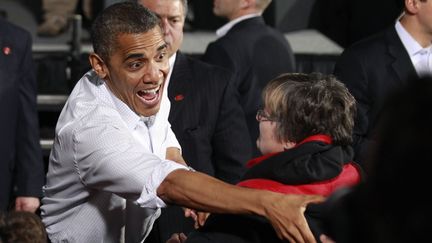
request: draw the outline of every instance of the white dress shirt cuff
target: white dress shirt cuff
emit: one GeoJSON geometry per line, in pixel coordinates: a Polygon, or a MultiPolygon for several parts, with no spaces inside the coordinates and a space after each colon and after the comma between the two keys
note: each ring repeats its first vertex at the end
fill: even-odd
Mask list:
{"type": "Polygon", "coordinates": [[[157,196],[157,189],[167,175],[173,171],[178,169],[182,169],[189,170],[189,168],[185,166],[172,161],[166,160],[162,160],[160,165],[154,169],[150,177],[145,184],[142,192],[140,197],[135,201],[140,207],[155,208],[161,208],[166,207],[165,203],[162,199],[157,196]]]}

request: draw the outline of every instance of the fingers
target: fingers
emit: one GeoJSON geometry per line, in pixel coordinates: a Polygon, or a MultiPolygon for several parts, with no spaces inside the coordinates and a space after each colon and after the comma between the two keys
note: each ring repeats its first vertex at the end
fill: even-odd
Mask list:
{"type": "Polygon", "coordinates": [[[316,240],[308,225],[306,218],[305,219],[304,215],[297,226],[298,230],[301,235],[302,239],[304,239],[304,242],[313,243],[317,242],[316,241],[316,240]]]}
{"type": "Polygon", "coordinates": [[[327,198],[319,195],[306,195],[303,197],[305,197],[304,201],[305,205],[307,205],[311,203],[321,203],[325,201],[326,199],[327,198]]]}
{"type": "Polygon", "coordinates": [[[166,243],[183,243],[185,242],[187,238],[185,234],[181,233],[175,233],[171,235],[170,239],[167,240],[166,243]]]}
{"type": "Polygon", "coordinates": [[[268,218],[274,227],[279,238],[289,240],[290,242],[307,243],[315,243],[316,241],[308,225],[304,214],[306,207],[309,203],[318,203],[324,201],[325,197],[318,196],[292,195],[285,195],[276,199],[272,199],[272,203],[267,208],[268,218]]]}
{"type": "Polygon", "coordinates": [[[317,243],[313,235],[308,226],[305,218],[301,212],[295,216],[291,214],[289,223],[280,221],[278,226],[273,226],[275,229],[277,234],[280,239],[286,239],[290,241],[288,242],[295,243],[317,243]]]}
{"type": "Polygon", "coordinates": [[[184,233],[180,233],[179,236],[179,238],[181,242],[185,242],[187,239],[186,235],[184,233]]]}
{"type": "Polygon", "coordinates": [[[185,211],[184,215],[186,218],[190,217],[195,221],[197,221],[197,212],[194,210],[188,208],[184,208],[184,212],[185,211]]]}
{"type": "Polygon", "coordinates": [[[39,208],[40,204],[40,202],[38,198],[32,197],[17,197],[15,201],[15,210],[18,211],[25,211],[33,213],[39,208]]]}
{"type": "Polygon", "coordinates": [[[198,222],[200,227],[204,226],[205,223],[210,214],[211,213],[207,213],[201,212],[199,213],[198,214],[198,222]]]}
{"type": "Polygon", "coordinates": [[[184,215],[185,217],[189,217],[193,219],[195,223],[194,224],[194,228],[197,229],[203,226],[205,223],[210,213],[204,212],[198,212],[198,211],[187,208],[184,208],[184,215]]]}
{"type": "Polygon", "coordinates": [[[201,228],[205,223],[207,219],[210,214],[211,213],[202,212],[198,212],[197,219],[196,221],[195,219],[195,223],[194,228],[197,229],[201,228]]]}
{"type": "Polygon", "coordinates": [[[335,241],[326,235],[322,234],[321,233],[320,238],[321,242],[324,243],[336,243],[335,241]]]}

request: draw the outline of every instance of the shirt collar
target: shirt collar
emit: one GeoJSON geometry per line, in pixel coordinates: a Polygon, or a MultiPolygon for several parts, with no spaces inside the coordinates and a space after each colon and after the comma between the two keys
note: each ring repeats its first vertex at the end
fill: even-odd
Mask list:
{"type": "Polygon", "coordinates": [[[169,68],[170,66],[169,72],[166,78],[164,86],[164,91],[166,91],[170,80],[171,75],[173,71],[174,65],[176,58],[177,52],[175,53],[170,57],[169,58],[169,68]]]}
{"type": "Polygon", "coordinates": [[[219,37],[226,35],[231,28],[238,23],[244,20],[251,18],[260,16],[262,14],[256,13],[252,14],[248,14],[237,18],[229,22],[221,27],[216,31],[216,35],[219,37]]]}
{"type": "Polygon", "coordinates": [[[426,49],[430,49],[431,46],[424,48],[416,41],[408,31],[404,28],[400,22],[401,21],[396,21],[395,27],[397,33],[408,53],[410,57],[414,56],[414,55],[418,54],[426,49]]]}
{"type": "Polygon", "coordinates": [[[105,86],[115,106],[121,117],[131,131],[132,131],[138,126],[143,124],[143,123],[148,127],[152,126],[154,122],[155,118],[156,115],[150,116],[151,117],[140,116],[136,114],[133,110],[117,97],[113,94],[109,88],[108,88],[105,83],[105,86]]]}

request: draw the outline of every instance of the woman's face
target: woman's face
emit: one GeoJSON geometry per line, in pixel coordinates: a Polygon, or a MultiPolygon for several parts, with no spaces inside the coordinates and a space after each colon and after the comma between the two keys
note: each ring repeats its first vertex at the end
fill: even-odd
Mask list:
{"type": "Polygon", "coordinates": [[[280,121],[271,118],[268,112],[264,109],[257,112],[256,118],[259,123],[259,127],[260,133],[256,142],[258,148],[262,154],[277,153],[294,147],[295,143],[288,141],[279,141],[276,135],[277,129],[277,123],[280,121]]]}
{"type": "Polygon", "coordinates": [[[256,118],[259,123],[259,129],[260,133],[258,138],[256,142],[258,148],[263,155],[271,153],[281,152],[294,146],[294,144],[290,142],[283,142],[278,140],[276,136],[277,126],[278,121],[271,119],[265,109],[258,111],[256,118]]]}

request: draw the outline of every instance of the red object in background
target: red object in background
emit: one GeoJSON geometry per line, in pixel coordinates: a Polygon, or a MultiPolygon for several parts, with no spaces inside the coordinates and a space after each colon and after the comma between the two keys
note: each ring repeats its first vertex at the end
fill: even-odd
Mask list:
{"type": "Polygon", "coordinates": [[[11,48],[9,47],[4,47],[3,50],[3,52],[5,55],[9,55],[11,52],[11,48]]]}

